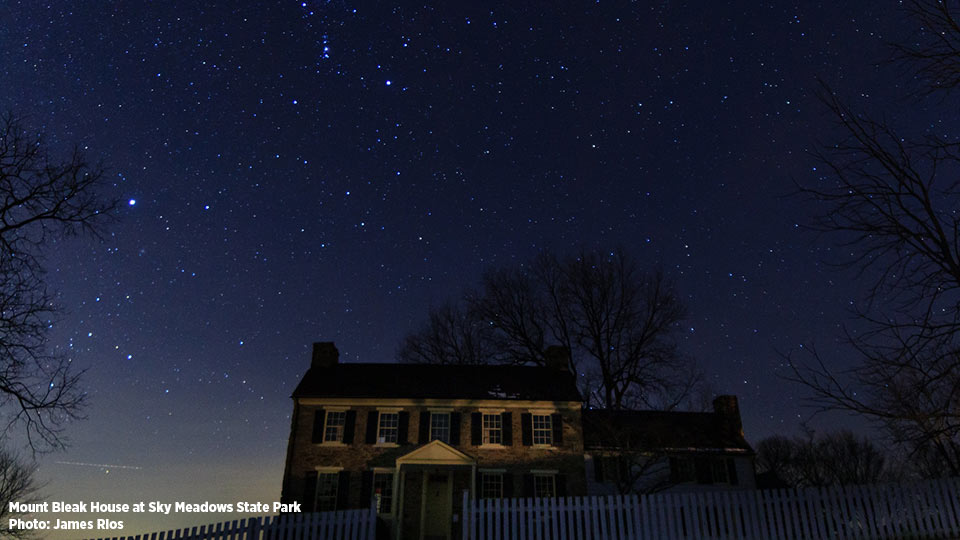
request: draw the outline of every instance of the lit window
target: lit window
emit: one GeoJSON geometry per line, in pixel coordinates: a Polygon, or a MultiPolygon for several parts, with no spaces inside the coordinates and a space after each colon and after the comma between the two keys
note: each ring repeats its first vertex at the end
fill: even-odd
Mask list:
{"type": "Polygon", "coordinates": [[[495,499],[503,497],[503,474],[499,473],[485,472],[481,472],[481,497],[487,499],[495,499]]]}
{"type": "Polygon", "coordinates": [[[392,501],[393,473],[386,472],[382,473],[374,473],[374,480],[373,485],[377,508],[377,513],[384,514],[388,514],[392,512],[392,501]]]}
{"type": "Polygon", "coordinates": [[[343,440],[343,433],[345,422],[346,412],[342,411],[328,411],[326,419],[324,441],[327,442],[338,442],[343,440]]]}
{"type": "Polygon", "coordinates": [[[450,437],[450,428],[451,424],[450,419],[450,413],[431,413],[430,418],[430,440],[439,440],[445,443],[449,443],[450,437]]]}
{"type": "Polygon", "coordinates": [[[555,479],[553,475],[534,475],[534,496],[537,498],[551,498],[556,496],[555,483],[555,479]]]}
{"type": "Polygon", "coordinates": [[[534,445],[552,445],[552,434],[551,415],[537,415],[532,415],[533,431],[533,441],[534,445]]]}
{"type": "Polygon", "coordinates": [[[502,444],[502,416],[499,414],[483,414],[482,420],[483,430],[483,444],[502,444]]]}
{"type": "Polygon", "coordinates": [[[338,486],[338,473],[319,473],[317,479],[316,506],[316,511],[331,511],[336,510],[338,486]]]}
{"type": "Polygon", "coordinates": [[[379,413],[379,425],[377,443],[396,443],[398,440],[399,413],[379,413]]]}

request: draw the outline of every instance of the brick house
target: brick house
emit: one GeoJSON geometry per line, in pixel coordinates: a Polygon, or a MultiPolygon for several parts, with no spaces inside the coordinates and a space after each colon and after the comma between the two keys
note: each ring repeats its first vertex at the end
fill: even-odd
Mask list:
{"type": "MultiPolygon", "coordinates": [[[[334,343],[314,343],[311,366],[293,393],[294,406],[281,497],[282,502],[300,501],[304,512],[367,507],[373,499],[393,538],[411,539],[458,538],[463,490],[481,498],[579,496],[596,491],[596,473],[587,474],[592,456],[586,452],[584,427],[582,401],[564,357],[553,367],[504,366],[450,366],[371,363],[340,363],[334,343]]],[[[613,448],[594,444],[594,455],[611,454],[613,448]]],[[[601,441],[595,428],[590,440],[601,441]]]]}
{"type": "Polygon", "coordinates": [[[293,393],[294,409],[281,498],[283,502],[300,501],[304,511],[364,507],[375,496],[381,516],[401,538],[450,538],[458,529],[452,525],[461,512],[463,489],[482,497],[553,497],[586,492],[581,425],[581,400],[572,375],[564,369],[515,366],[435,366],[392,364],[341,364],[333,343],[315,343],[311,366],[293,393]]]}

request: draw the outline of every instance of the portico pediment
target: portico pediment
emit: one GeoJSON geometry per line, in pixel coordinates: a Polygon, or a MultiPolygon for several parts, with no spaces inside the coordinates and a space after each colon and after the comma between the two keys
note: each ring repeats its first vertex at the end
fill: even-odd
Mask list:
{"type": "Polygon", "coordinates": [[[475,459],[443,442],[439,440],[434,440],[398,458],[396,462],[398,466],[403,465],[473,465],[476,463],[475,459]]]}

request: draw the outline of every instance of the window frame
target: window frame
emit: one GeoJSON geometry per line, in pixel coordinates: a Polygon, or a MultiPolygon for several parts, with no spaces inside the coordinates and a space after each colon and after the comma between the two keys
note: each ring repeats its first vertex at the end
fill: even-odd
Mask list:
{"type": "Polygon", "coordinates": [[[553,447],[553,422],[552,413],[544,411],[531,411],[531,436],[532,446],[537,447],[553,447]],[[537,427],[537,417],[546,418],[546,427],[537,427]],[[546,433],[545,438],[547,442],[538,442],[538,431],[541,435],[541,439],[543,439],[543,433],[546,433]]]}
{"type": "Polygon", "coordinates": [[[503,416],[502,412],[489,412],[481,411],[481,446],[492,447],[503,447],[503,416]],[[487,427],[487,418],[495,419],[497,427],[487,427]],[[497,442],[494,442],[491,434],[496,433],[497,442]]]}
{"type": "Polygon", "coordinates": [[[691,457],[678,457],[674,459],[677,467],[676,476],[676,483],[698,483],[698,480],[695,460],[691,457]],[[682,471],[686,473],[686,475],[681,475],[682,471]]]}
{"type": "Polygon", "coordinates": [[[535,499],[554,498],[557,496],[556,483],[556,473],[552,473],[534,472],[533,475],[533,496],[535,499]],[[549,486],[550,494],[545,496],[540,494],[540,488],[545,480],[549,480],[549,486]]]}
{"type": "Polygon", "coordinates": [[[479,494],[481,499],[504,499],[504,485],[506,481],[505,476],[505,470],[479,470],[478,472],[480,477],[479,494]],[[491,496],[486,493],[487,486],[486,479],[492,479],[496,478],[498,485],[498,494],[495,496],[491,496]]]}
{"type": "Polygon", "coordinates": [[[393,492],[394,478],[396,471],[393,469],[374,469],[371,486],[372,494],[376,499],[377,495],[377,476],[389,478],[384,487],[389,491],[389,496],[377,498],[377,515],[391,515],[393,512],[393,507],[395,499],[393,492]],[[384,499],[390,503],[384,511],[384,499]]]}
{"type": "Polygon", "coordinates": [[[711,459],[710,463],[712,484],[730,484],[727,458],[720,457],[718,458],[711,459]]]}
{"type": "Polygon", "coordinates": [[[348,409],[343,409],[337,408],[331,409],[327,408],[325,412],[322,444],[327,445],[343,445],[344,436],[346,425],[346,418],[348,409]],[[339,415],[342,420],[339,424],[335,425],[331,423],[331,415],[339,415]],[[328,438],[331,428],[336,429],[337,436],[333,439],[328,438]]]}
{"type": "MultiPolygon", "coordinates": [[[[339,495],[339,470],[318,470],[316,487],[314,493],[314,508],[311,510],[316,512],[327,511],[337,511],[339,495]],[[324,484],[322,478],[332,478],[332,490],[332,494],[327,494],[321,495],[321,488],[324,484]],[[323,501],[332,501],[332,507],[328,508],[323,507],[323,501]]],[[[327,486],[331,485],[328,481],[327,486]]]]}
{"type": "Polygon", "coordinates": [[[376,441],[375,444],[379,446],[397,446],[399,442],[399,430],[400,418],[399,420],[400,410],[380,410],[378,413],[378,421],[376,441]],[[392,426],[384,426],[384,418],[386,415],[390,415],[395,418],[395,424],[392,426]],[[381,435],[384,433],[384,429],[390,429],[393,433],[393,440],[387,440],[381,435]]]}
{"type": "Polygon", "coordinates": [[[451,411],[429,411],[429,428],[428,437],[430,441],[439,440],[446,444],[450,444],[450,440],[452,433],[452,416],[451,411]],[[434,418],[439,418],[444,416],[446,419],[446,426],[434,426],[434,418]],[[434,436],[435,429],[446,429],[446,439],[434,436]]]}

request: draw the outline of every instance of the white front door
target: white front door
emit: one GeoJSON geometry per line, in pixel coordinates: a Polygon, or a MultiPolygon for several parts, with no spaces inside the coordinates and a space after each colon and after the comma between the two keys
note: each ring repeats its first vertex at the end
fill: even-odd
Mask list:
{"type": "Polygon", "coordinates": [[[421,539],[426,540],[449,540],[451,531],[452,491],[451,476],[449,472],[441,473],[424,472],[425,477],[421,529],[421,539]]]}

